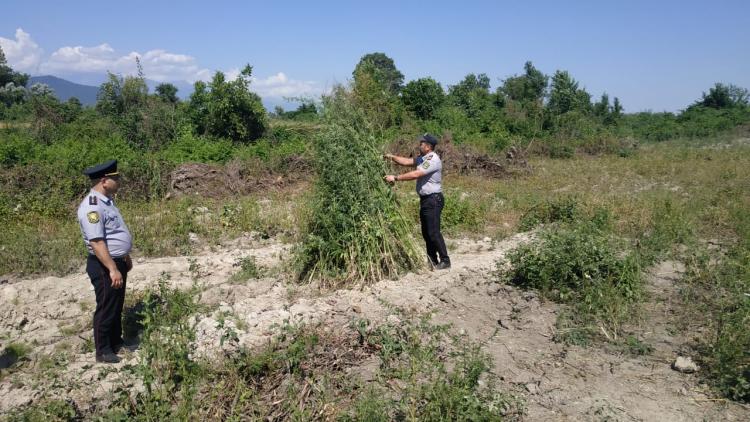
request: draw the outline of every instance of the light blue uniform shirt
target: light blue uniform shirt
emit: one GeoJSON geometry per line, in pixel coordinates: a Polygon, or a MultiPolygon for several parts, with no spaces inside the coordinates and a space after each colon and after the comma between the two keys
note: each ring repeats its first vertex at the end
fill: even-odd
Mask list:
{"type": "Polygon", "coordinates": [[[77,214],[84,242],[90,254],[94,254],[90,241],[103,238],[110,254],[114,258],[122,257],[130,253],[132,246],[132,238],[119,210],[114,204],[114,200],[92,189],[88,196],[81,202],[77,214]]]}
{"type": "Polygon", "coordinates": [[[421,170],[426,174],[417,179],[416,186],[417,193],[421,196],[442,192],[442,188],[441,184],[442,180],[442,163],[439,156],[435,152],[431,152],[423,156],[419,156],[414,159],[414,162],[417,169],[421,170]]]}

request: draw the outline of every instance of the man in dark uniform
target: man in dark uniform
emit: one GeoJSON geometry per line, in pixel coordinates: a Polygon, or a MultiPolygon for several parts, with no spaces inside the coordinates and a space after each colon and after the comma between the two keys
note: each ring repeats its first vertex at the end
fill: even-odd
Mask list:
{"type": "Polygon", "coordinates": [[[386,154],[385,157],[402,166],[416,166],[415,170],[399,175],[385,175],[385,180],[391,184],[397,181],[416,180],[416,190],[420,197],[420,222],[430,264],[437,269],[449,269],[451,265],[444,240],[440,230],[441,213],[444,206],[444,197],[442,193],[442,163],[440,158],[434,150],[438,142],[437,138],[426,133],[419,138],[420,157],[414,158],[409,158],[386,154]]]}
{"type": "Polygon", "coordinates": [[[132,245],[132,238],[119,210],[115,205],[113,197],[120,187],[120,178],[117,168],[117,160],[112,160],[87,169],[83,172],[91,179],[92,189],[80,204],[77,214],[84,242],[88,248],[87,271],[95,290],[96,300],[96,308],[94,314],[94,338],[96,350],[96,362],[116,363],[120,360],[116,354],[124,344],[122,336],[121,316],[124,302],[127,274],[132,268],[132,261],[129,255],[132,245]]]}

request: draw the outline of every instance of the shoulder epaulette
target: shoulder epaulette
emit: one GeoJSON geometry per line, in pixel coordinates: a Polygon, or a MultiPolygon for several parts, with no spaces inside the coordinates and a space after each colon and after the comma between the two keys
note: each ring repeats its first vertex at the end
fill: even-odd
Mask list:
{"type": "Polygon", "coordinates": [[[97,197],[93,195],[89,196],[89,205],[97,205],[98,201],[97,202],[97,197]]]}

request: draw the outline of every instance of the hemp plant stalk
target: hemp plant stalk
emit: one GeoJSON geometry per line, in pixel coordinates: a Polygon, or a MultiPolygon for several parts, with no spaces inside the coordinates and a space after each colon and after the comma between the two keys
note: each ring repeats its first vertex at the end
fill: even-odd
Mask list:
{"type": "Polygon", "coordinates": [[[361,112],[354,107],[342,88],[326,99],[325,109],[326,127],[315,139],[316,160],[318,177],[311,211],[305,236],[296,256],[300,281],[320,280],[324,286],[333,287],[352,282],[372,282],[420,268],[423,260],[407,220],[399,209],[395,193],[383,180],[387,168],[370,126],[361,112]]]}

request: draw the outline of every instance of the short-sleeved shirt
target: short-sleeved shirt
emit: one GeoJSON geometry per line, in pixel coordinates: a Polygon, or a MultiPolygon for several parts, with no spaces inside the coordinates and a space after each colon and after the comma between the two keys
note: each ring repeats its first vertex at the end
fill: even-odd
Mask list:
{"type": "Polygon", "coordinates": [[[416,186],[417,193],[421,196],[431,195],[430,194],[442,192],[442,188],[441,184],[442,180],[442,163],[439,156],[435,152],[431,152],[422,156],[418,156],[414,161],[416,168],[424,172],[425,174],[417,179],[416,186]]]}
{"type": "Polygon", "coordinates": [[[130,253],[132,246],[132,238],[128,228],[123,219],[119,209],[114,205],[114,200],[92,189],[88,196],[84,198],[78,209],[77,215],[84,241],[90,254],[95,254],[90,244],[91,240],[103,239],[108,249],[109,253],[113,258],[122,257],[130,253]]]}

